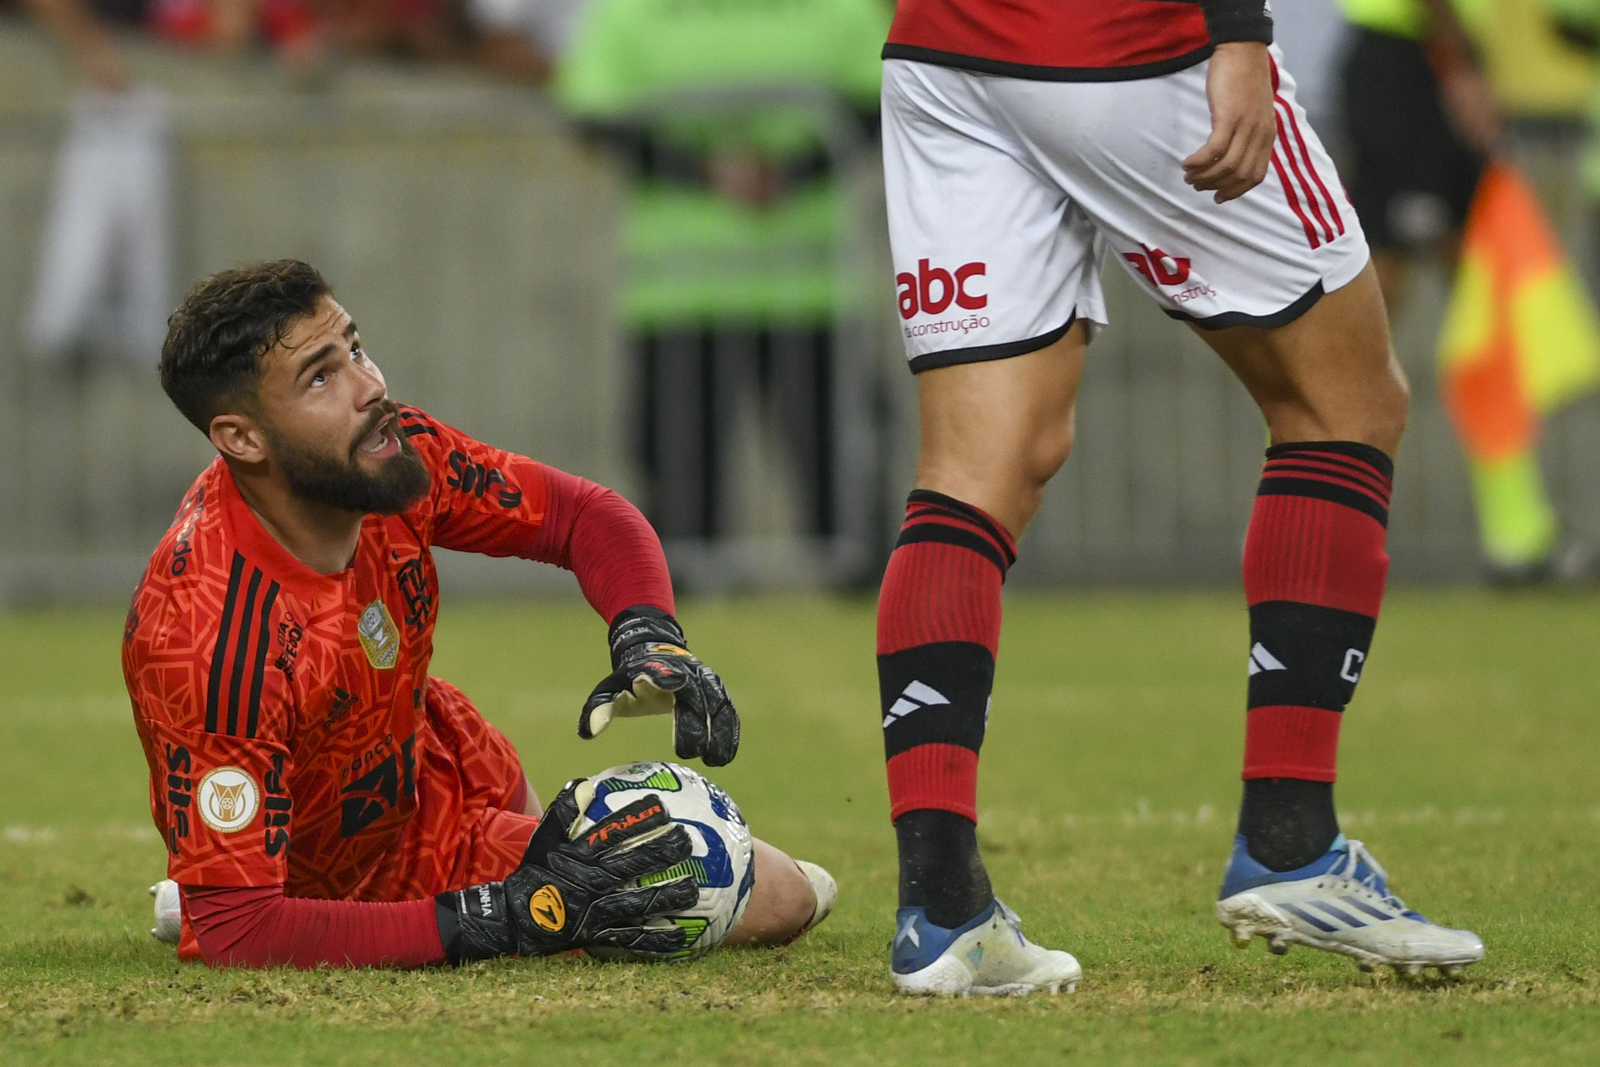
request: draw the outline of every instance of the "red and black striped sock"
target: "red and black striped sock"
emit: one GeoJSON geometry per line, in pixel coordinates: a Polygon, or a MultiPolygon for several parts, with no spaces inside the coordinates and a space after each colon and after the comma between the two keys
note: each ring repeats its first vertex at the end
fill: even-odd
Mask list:
{"type": "Polygon", "coordinates": [[[1367,657],[1382,598],[1389,560],[1384,547],[1393,469],[1389,456],[1370,446],[1349,441],[1278,444],[1269,449],[1246,540],[1243,571],[1250,616],[1249,700],[1243,776],[1246,782],[1239,832],[1246,837],[1251,855],[1271,869],[1286,870],[1305,865],[1324,852],[1338,832],[1332,797],[1341,714],[1353,695],[1367,657]]]}
{"type": "Polygon", "coordinates": [[[978,508],[936,492],[917,489],[908,498],[906,519],[886,570],[878,608],[877,651],[891,810],[899,841],[902,906],[923,906],[930,921],[943,926],[959,926],[987,906],[993,894],[975,845],[977,761],[985,730],[1001,621],[1001,585],[1015,557],[1014,541],[1001,525],[978,508]]]}

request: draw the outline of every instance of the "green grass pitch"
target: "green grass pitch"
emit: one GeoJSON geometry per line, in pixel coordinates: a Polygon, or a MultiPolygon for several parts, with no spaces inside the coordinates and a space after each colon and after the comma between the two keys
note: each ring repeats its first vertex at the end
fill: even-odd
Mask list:
{"type": "MultiPolygon", "coordinates": [[[[603,965],[573,957],[424,972],[210,972],[150,940],[147,885],[163,874],[163,851],[149,823],[144,769],[116,665],[122,614],[111,610],[0,615],[0,1063],[315,1064],[1032,1064],[1542,1064],[1600,1061],[1600,598],[1401,591],[1389,598],[1367,677],[1345,724],[1339,801],[1347,829],[1391,868],[1396,890],[1427,915],[1481,932],[1489,957],[1455,984],[1361,974],[1350,961],[1295,948],[1286,958],[1232,950],[1210,912],[1231,835],[1243,721],[1245,616],[1236,594],[1018,594],[1010,598],[980,795],[982,839],[995,882],[1036,940],[1078,953],[1087,976],[1074,996],[929,1002],[893,998],[885,972],[894,903],[894,861],[882,772],[870,602],[820,599],[690,601],[680,611],[697,652],[726,676],[746,722],[739,760],[716,773],[764,838],[835,871],[843,891],[836,915],[800,944],[777,951],[726,951],[685,966],[603,965]]],[[[671,757],[666,722],[628,719],[588,744],[573,734],[578,703],[606,668],[602,625],[579,602],[445,604],[434,671],[462,686],[518,745],[534,784],[546,795],[563,779],[634,758],[671,757]]]]}

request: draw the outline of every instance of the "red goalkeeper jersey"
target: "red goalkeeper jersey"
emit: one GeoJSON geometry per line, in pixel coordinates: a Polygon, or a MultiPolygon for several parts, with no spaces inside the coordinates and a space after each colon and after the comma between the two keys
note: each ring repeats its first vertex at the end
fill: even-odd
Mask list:
{"type": "MultiPolygon", "coordinates": [[[[290,555],[256,521],[220,457],[192,485],[136,592],[124,635],[123,669],[151,774],[151,808],[169,852],[169,876],[185,885],[217,887],[284,886],[290,897],[381,899],[387,892],[368,885],[419,809],[418,779],[441,743],[423,711],[447,693],[430,694],[428,673],[438,589],[430,546],[564,563],[570,544],[549,545],[547,516],[580,486],[621,503],[613,494],[529,459],[484,445],[416,410],[401,407],[400,427],[433,475],[428,497],[402,515],[365,517],[354,561],[341,573],[321,576],[290,555]]],[[[670,610],[670,587],[646,600],[639,585],[597,591],[584,584],[597,608],[660,601],[670,610]]]]}

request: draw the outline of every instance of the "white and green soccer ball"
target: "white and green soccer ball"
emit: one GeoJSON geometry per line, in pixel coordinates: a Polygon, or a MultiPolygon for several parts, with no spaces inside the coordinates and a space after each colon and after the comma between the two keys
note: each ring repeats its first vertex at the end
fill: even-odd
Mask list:
{"type": "Polygon", "coordinates": [[[673,822],[685,828],[693,844],[692,856],[664,872],[638,880],[646,885],[691,875],[700,889],[697,905],[680,913],[649,920],[649,925],[675,924],[685,931],[685,948],[666,956],[612,948],[587,948],[591,956],[608,959],[683,960],[698,958],[723,941],[741,918],[749,902],[755,878],[752,835],[736,804],[721,788],[687,767],[662,761],[643,761],[608,769],[590,778],[596,792],[580,825],[581,830],[648,794],[658,795],[673,822]]]}

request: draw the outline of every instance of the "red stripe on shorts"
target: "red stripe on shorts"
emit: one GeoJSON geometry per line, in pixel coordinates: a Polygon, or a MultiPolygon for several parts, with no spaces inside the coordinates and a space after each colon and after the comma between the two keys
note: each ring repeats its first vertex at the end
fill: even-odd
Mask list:
{"type": "Polygon", "coordinates": [[[1288,203],[1303,225],[1309,245],[1312,249],[1318,248],[1321,243],[1311,221],[1301,206],[1292,186],[1291,181],[1282,163],[1279,153],[1275,146],[1272,157],[1272,164],[1278,175],[1288,203]]]}
{"type": "MultiPolygon", "coordinates": [[[[1326,203],[1340,235],[1345,234],[1345,225],[1333,199],[1329,194],[1311,157],[1292,106],[1280,92],[1280,72],[1276,61],[1269,56],[1271,68],[1271,82],[1275,103],[1283,105],[1307,169],[1326,203]]],[[[1292,163],[1294,154],[1293,149],[1285,139],[1285,147],[1289,152],[1292,163]]],[[[1312,199],[1311,192],[1306,189],[1308,201],[1312,199]]],[[[1279,134],[1283,134],[1283,126],[1279,122],[1279,134]]],[[[1334,240],[1331,232],[1328,240],[1334,240]]]]}
{"type": "Polygon", "coordinates": [[[1275,117],[1279,140],[1282,144],[1284,153],[1287,157],[1290,168],[1326,240],[1330,242],[1336,238],[1333,229],[1324,216],[1319,201],[1301,169],[1293,145],[1289,139],[1282,113],[1275,109],[1275,117]]]}
{"type": "Polygon", "coordinates": [[[1309,150],[1292,107],[1287,100],[1278,95],[1277,102],[1282,104],[1306,168],[1328,208],[1339,235],[1346,233],[1344,223],[1334,200],[1320,176],[1309,150]]]}

